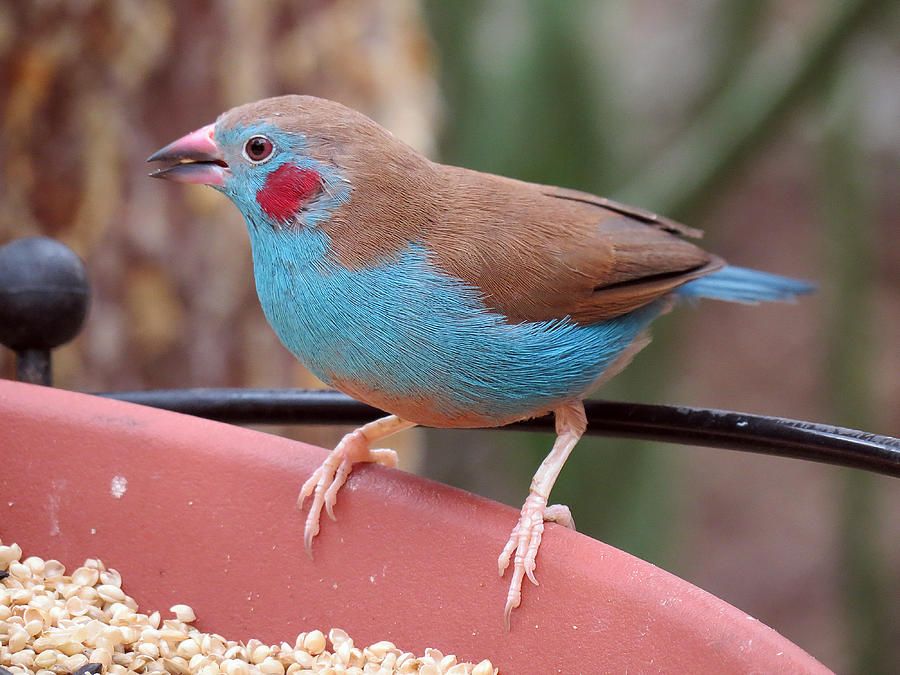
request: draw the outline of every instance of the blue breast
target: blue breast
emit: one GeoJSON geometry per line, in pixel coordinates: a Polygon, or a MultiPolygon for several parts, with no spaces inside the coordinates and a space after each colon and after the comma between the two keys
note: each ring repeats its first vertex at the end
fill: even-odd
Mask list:
{"type": "Polygon", "coordinates": [[[435,415],[419,422],[435,424],[436,418],[449,426],[479,426],[499,424],[546,411],[562,401],[584,394],[613,360],[660,311],[653,305],[631,314],[595,325],[581,326],[566,320],[512,325],[486,308],[477,290],[435,268],[423,246],[413,245],[392,259],[369,269],[350,271],[328,258],[329,237],[314,225],[291,231],[263,227],[250,227],[257,290],[265,315],[285,346],[325,383],[360,383],[356,390],[378,392],[372,403],[386,408],[385,401],[397,401],[392,413],[414,415],[404,401],[423,402],[435,415]]]}

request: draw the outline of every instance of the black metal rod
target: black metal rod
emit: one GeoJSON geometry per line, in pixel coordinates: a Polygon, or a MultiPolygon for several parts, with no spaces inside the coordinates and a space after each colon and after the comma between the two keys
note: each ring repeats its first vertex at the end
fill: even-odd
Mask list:
{"type": "Polygon", "coordinates": [[[16,351],[16,380],[23,382],[46,386],[52,386],[51,352],[47,349],[23,349],[16,351]]]}
{"type": "MultiPolygon", "coordinates": [[[[589,434],[695,445],[795,458],[855,468],[900,477],[900,439],[845,428],[788,419],[709,409],[603,401],[585,401],[589,434]]],[[[334,391],[317,390],[185,389],[105,393],[101,396],[235,424],[363,424],[386,413],[334,391]]],[[[553,430],[553,419],[547,416],[502,428],[516,430],[553,430]]]]}

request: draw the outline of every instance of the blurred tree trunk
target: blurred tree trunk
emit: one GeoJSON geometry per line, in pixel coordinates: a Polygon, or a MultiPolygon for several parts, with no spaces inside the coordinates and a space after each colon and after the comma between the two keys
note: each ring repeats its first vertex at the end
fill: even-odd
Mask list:
{"type": "MultiPolygon", "coordinates": [[[[69,0],[54,3],[18,2],[0,4],[0,244],[24,235],[43,234],[62,239],[85,259],[93,286],[93,303],[83,336],[56,357],[57,385],[88,389],[206,386],[290,386],[314,384],[311,378],[279,344],[264,320],[255,297],[245,228],[237,211],[223,198],[207,188],[174,186],[146,179],[148,153],[237,104],[282,93],[308,93],[333,98],[365,111],[424,151],[431,150],[436,103],[430,44],[414,2],[269,1],[173,2],[134,0],[99,2],[69,0]]],[[[0,374],[11,376],[11,354],[0,354],[0,374]]]]}

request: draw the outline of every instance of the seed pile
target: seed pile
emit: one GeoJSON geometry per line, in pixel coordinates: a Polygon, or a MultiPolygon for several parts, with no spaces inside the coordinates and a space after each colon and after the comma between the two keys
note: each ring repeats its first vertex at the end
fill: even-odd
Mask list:
{"type": "Polygon", "coordinates": [[[327,636],[319,630],[299,634],[292,644],[267,645],[254,638],[243,644],[212,633],[202,633],[190,624],[196,620],[194,612],[187,604],[170,607],[175,618],[164,618],[157,610],[149,614],[139,613],[137,603],[123,592],[121,575],[95,558],[68,574],[61,562],[32,556],[23,560],[20,546],[0,544],[0,675],[49,675],[103,673],[122,675],[129,673],[173,673],[177,675],[348,675],[410,673],[425,675],[496,675],[497,671],[487,659],[477,664],[458,663],[456,657],[428,648],[422,657],[402,651],[386,640],[360,649],[343,629],[331,629],[327,636]]]}

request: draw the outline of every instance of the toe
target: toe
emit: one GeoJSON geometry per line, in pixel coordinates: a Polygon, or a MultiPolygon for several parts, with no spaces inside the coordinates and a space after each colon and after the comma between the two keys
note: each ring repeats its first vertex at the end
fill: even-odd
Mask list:
{"type": "Polygon", "coordinates": [[[332,491],[330,487],[324,496],[324,504],[325,510],[328,516],[332,521],[336,521],[336,517],[334,513],[334,507],[336,503],[336,497],[337,491],[332,491]]]}
{"type": "Polygon", "coordinates": [[[324,493],[324,503],[326,511],[331,520],[336,520],[333,509],[337,499],[338,492],[345,483],[352,469],[353,464],[350,460],[345,458],[341,463],[336,472],[331,476],[330,481],[322,481],[321,486],[324,493]]]}
{"type": "Polygon", "coordinates": [[[544,521],[553,522],[573,530],[576,529],[573,517],[569,508],[564,505],[557,504],[546,507],[544,511],[543,518],[544,521]]]}
{"type": "Polygon", "coordinates": [[[306,498],[313,494],[318,481],[318,476],[321,469],[317,469],[304,483],[301,487],[297,500],[297,508],[302,510],[306,498]]]}
{"type": "Polygon", "coordinates": [[[510,624],[510,618],[512,611],[520,605],[521,599],[521,586],[523,578],[521,567],[516,566],[513,573],[508,592],[504,612],[505,625],[508,631],[510,624]]]}
{"type": "Polygon", "coordinates": [[[525,564],[525,573],[529,580],[533,585],[538,586],[539,584],[534,574],[535,566],[534,562],[532,560],[529,565],[528,561],[525,564]]]}
{"type": "Polygon", "coordinates": [[[398,455],[394,450],[388,449],[373,449],[369,451],[369,456],[371,461],[389,468],[396,468],[398,464],[398,455]]]}
{"type": "Polygon", "coordinates": [[[518,538],[518,524],[513,530],[498,559],[498,563],[499,575],[502,577],[510,562],[512,555],[516,549],[518,538]]]}
{"type": "Polygon", "coordinates": [[[307,521],[304,534],[304,546],[307,554],[310,559],[313,559],[313,541],[319,530],[318,523],[318,517],[314,518],[310,517],[307,521]]]}
{"type": "Polygon", "coordinates": [[[507,600],[504,611],[504,622],[506,631],[509,632],[511,625],[511,615],[512,611],[515,607],[510,600],[507,600]]]}

